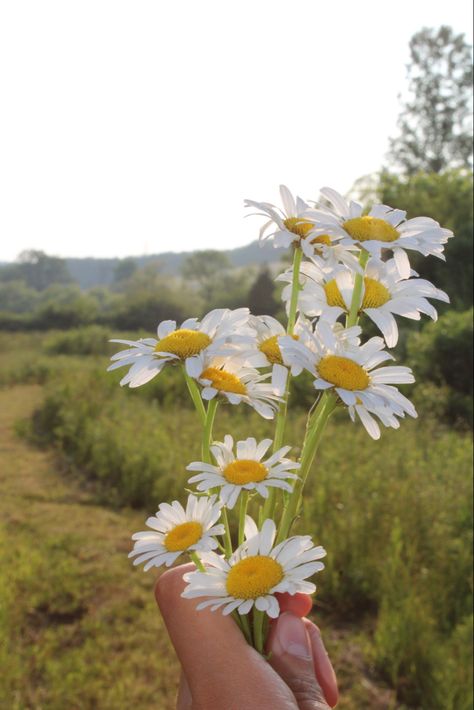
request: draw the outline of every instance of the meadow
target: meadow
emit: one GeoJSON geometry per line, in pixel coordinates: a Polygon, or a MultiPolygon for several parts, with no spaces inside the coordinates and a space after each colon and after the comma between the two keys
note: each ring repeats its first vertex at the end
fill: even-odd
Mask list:
{"type": "MultiPolygon", "coordinates": [[[[130,536],[161,501],[181,497],[186,480],[185,464],[199,458],[199,426],[177,369],[171,369],[144,388],[134,391],[119,388],[120,374],[105,374],[110,347],[105,329],[95,326],[63,332],[1,334],[0,339],[0,451],[2,459],[0,510],[0,559],[4,573],[0,585],[0,667],[0,706],[15,710],[112,709],[172,709],[177,666],[153,601],[153,575],[133,570],[127,558],[130,536]]],[[[471,486],[472,434],[438,419],[430,400],[419,396],[419,420],[403,422],[400,431],[385,431],[377,443],[339,411],[332,419],[315,463],[305,501],[305,526],[328,551],[325,570],[319,577],[313,616],[321,627],[340,680],[342,710],[373,709],[469,710],[472,706],[472,490],[471,486]]],[[[231,431],[237,436],[272,436],[272,425],[242,407],[220,406],[215,429],[216,439],[231,431]]],[[[297,408],[287,428],[286,443],[297,444],[305,424],[305,412],[297,408]]],[[[297,401],[304,400],[304,380],[294,394],[297,401]]]]}

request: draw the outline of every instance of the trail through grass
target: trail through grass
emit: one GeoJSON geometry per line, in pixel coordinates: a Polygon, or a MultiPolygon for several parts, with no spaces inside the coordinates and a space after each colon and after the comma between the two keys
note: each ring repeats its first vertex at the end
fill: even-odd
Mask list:
{"type": "MultiPolygon", "coordinates": [[[[127,555],[131,533],[143,526],[144,514],[122,509],[118,512],[96,505],[92,494],[60,469],[54,454],[30,446],[15,434],[15,422],[30,416],[42,397],[42,388],[36,385],[21,385],[0,391],[0,561],[2,572],[0,583],[0,663],[0,708],[11,710],[123,710],[133,707],[139,710],[171,710],[174,706],[175,686],[178,668],[153,598],[153,575],[132,570],[127,555]]],[[[393,710],[398,707],[393,693],[370,677],[362,648],[367,628],[333,628],[323,622],[323,632],[338,672],[342,692],[341,709],[393,710]]]]}

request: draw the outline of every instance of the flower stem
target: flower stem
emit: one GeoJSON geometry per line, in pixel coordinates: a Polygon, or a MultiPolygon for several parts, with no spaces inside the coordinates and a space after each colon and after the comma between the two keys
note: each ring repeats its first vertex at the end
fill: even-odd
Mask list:
{"type": "MultiPolygon", "coordinates": [[[[292,335],[294,331],[298,302],[298,295],[300,288],[299,280],[300,268],[303,254],[301,249],[297,247],[294,252],[292,280],[292,286],[289,311],[287,327],[287,334],[292,335]]],[[[283,400],[280,404],[276,418],[273,445],[273,453],[282,447],[284,436],[286,421],[288,400],[290,388],[291,372],[288,372],[283,400]]],[[[275,508],[276,496],[276,490],[271,487],[268,497],[265,502],[262,515],[263,521],[268,518],[273,518],[275,508]]]]}
{"type": "Polygon", "coordinates": [[[189,554],[191,559],[194,563],[197,569],[201,572],[206,572],[205,568],[196,552],[194,551],[190,551],[189,554]]]}
{"type": "Polygon", "coordinates": [[[263,655],[264,651],[264,643],[263,624],[264,620],[265,612],[259,611],[254,606],[253,615],[253,631],[254,647],[259,653],[263,655]]]}
{"type": "Polygon", "coordinates": [[[230,531],[230,529],[227,512],[227,508],[223,505],[221,512],[223,522],[225,529],[224,543],[225,551],[225,556],[227,560],[231,555],[233,550],[232,547],[232,541],[230,531]]]}
{"type": "Polygon", "coordinates": [[[296,247],[294,253],[293,265],[292,284],[290,303],[288,319],[287,332],[290,336],[293,334],[296,318],[298,299],[298,294],[300,289],[299,278],[300,269],[303,253],[300,247],[296,247]]]}
{"type": "Polygon", "coordinates": [[[276,542],[279,543],[287,537],[300,506],[302,498],[302,492],[305,484],[318,447],[325,429],[328,420],[336,405],[337,398],[334,394],[325,392],[322,396],[317,408],[312,418],[303,447],[303,449],[300,460],[301,466],[299,472],[299,477],[296,481],[292,492],[283,513],[276,542]]]}
{"type": "MultiPolygon", "coordinates": [[[[359,312],[362,300],[363,274],[357,273],[355,274],[354,285],[349,313],[346,319],[346,329],[357,324],[359,316],[359,312]]],[[[359,263],[364,273],[365,267],[369,258],[369,253],[364,249],[362,249],[359,258],[359,263]]]]}
{"type": "Polygon", "coordinates": [[[249,491],[242,490],[240,497],[239,525],[238,536],[238,543],[239,547],[244,541],[244,537],[245,519],[246,516],[249,497],[249,491]]]}
{"type": "Polygon", "coordinates": [[[191,397],[202,424],[204,425],[206,417],[206,410],[200,394],[199,389],[194,379],[190,377],[184,368],[184,374],[186,383],[191,397]]]}
{"type": "Polygon", "coordinates": [[[211,463],[210,448],[214,420],[218,404],[218,399],[215,398],[209,401],[204,422],[204,428],[202,438],[202,460],[206,463],[211,463]]]}
{"type": "Polygon", "coordinates": [[[236,616],[240,618],[238,622],[241,628],[248,643],[252,646],[252,635],[249,622],[247,615],[241,615],[235,612],[236,616]]]}

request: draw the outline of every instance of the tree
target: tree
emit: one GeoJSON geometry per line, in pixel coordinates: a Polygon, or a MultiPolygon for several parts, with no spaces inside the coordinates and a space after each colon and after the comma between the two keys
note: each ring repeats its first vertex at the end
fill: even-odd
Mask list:
{"type": "Polygon", "coordinates": [[[181,273],[184,278],[198,283],[202,297],[207,303],[211,300],[215,281],[222,273],[230,268],[231,264],[229,259],[225,253],[217,250],[205,250],[194,252],[186,257],[181,268],[181,273]]]}
{"type": "Polygon", "coordinates": [[[113,279],[115,283],[119,283],[127,280],[133,276],[137,269],[137,264],[135,260],[131,257],[127,257],[127,258],[119,260],[114,269],[113,279]]]}
{"type": "Polygon", "coordinates": [[[274,297],[275,285],[267,268],[263,268],[260,272],[250,290],[248,300],[250,311],[255,315],[275,315],[279,307],[279,305],[274,297]]]}
{"type": "Polygon", "coordinates": [[[52,284],[57,283],[70,284],[72,279],[64,259],[50,256],[41,251],[31,250],[27,250],[20,254],[16,263],[2,269],[1,274],[1,279],[5,281],[24,281],[27,286],[36,290],[42,291],[52,284]]]}
{"type": "MultiPolygon", "coordinates": [[[[420,173],[406,178],[386,173],[381,174],[379,190],[379,201],[385,204],[406,209],[408,218],[425,215],[435,218],[442,226],[452,230],[456,238],[449,240],[445,250],[446,263],[432,256],[426,258],[409,251],[410,262],[416,271],[449,294],[452,304],[450,308],[461,310],[469,308],[472,303],[473,261],[473,204],[472,199],[473,175],[460,170],[451,170],[440,174],[433,174],[420,173]]],[[[438,303],[438,310],[443,310],[443,306],[438,303]]]]}
{"type": "Polygon", "coordinates": [[[470,168],[472,164],[472,100],[471,95],[472,73],[471,48],[466,42],[462,34],[456,35],[449,26],[441,26],[438,30],[425,28],[413,36],[410,42],[410,62],[407,67],[409,83],[409,96],[404,102],[398,122],[399,136],[391,140],[389,157],[392,163],[409,175],[422,171],[439,173],[449,168],[470,168]]]}

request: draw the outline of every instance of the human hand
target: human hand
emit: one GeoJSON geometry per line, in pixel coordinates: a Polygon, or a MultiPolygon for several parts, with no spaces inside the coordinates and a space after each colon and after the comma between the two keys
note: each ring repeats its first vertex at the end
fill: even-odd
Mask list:
{"type": "Polygon", "coordinates": [[[304,595],[281,595],[282,615],[272,623],[266,651],[271,655],[268,663],[254,648],[250,647],[232,618],[205,610],[196,613],[194,601],[181,598],[181,593],[184,587],[183,574],[192,570],[194,565],[184,565],[165,572],[159,579],[156,586],[156,598],[170,636],[183,670],[177,702],[177,710],[328,710],[336,705],[338,697],[336,678],[322,642],[318,628],[310,621],[302,616],[311,609],[310,599],[304,595]]]}

